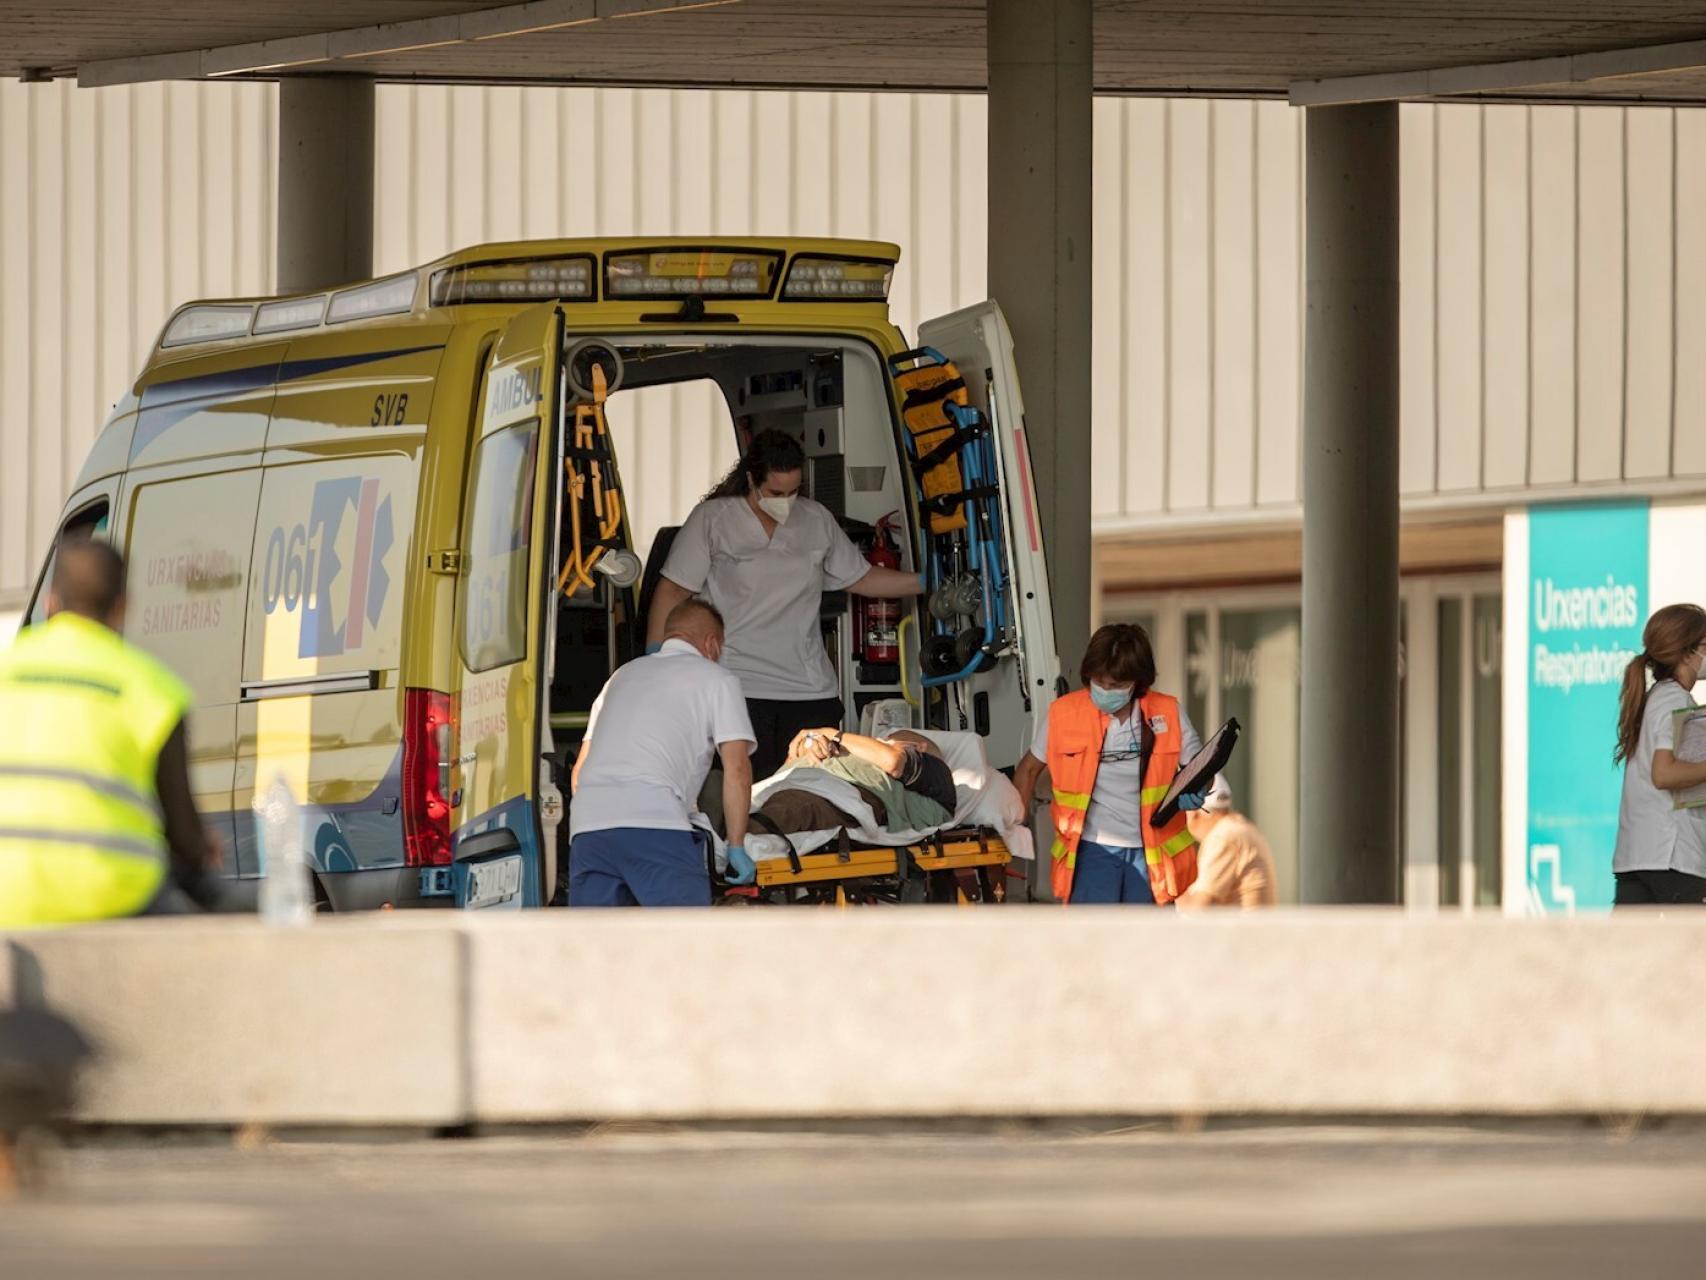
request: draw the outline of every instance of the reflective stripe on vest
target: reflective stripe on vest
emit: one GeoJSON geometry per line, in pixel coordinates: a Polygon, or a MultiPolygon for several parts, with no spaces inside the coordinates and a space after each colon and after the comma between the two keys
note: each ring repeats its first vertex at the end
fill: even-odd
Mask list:
{"type": "Polygon", "coordinates": [[[25,631],[0,658],[0,723],[18,729],[0,740],[0,925],[37,925],[131,914],[145,907],[164,882],[168,857],[155,778],[161,749],[190,706],[188,690],[159,663],[96,622],[64,613],[25,631]]]}
{"type": "MultiPolygon", "coordinates": [[[[1052,812],[1056,835],[1051,847],[1053,864],[1051,880],[1056,900],[1069,903],[1078,847],[1095,782],[1109,717],[1096,708],[1086,689],[1059,697],[1050,707],[1047,762],[1054,791],[1052,812]]],[[[1195,844],[1181,812],[1159,827],[1153,824],[1153,812],[1166,793],[1181,763],[1182,735],[1177,699],[1152,691],[1141,699],[1135,711],[1148,725],[1160,725],[1145,765],[1139,796],[1146,862],[1155,901],[1163,905],[1182,894],[1196,878],[1195,844]]]]}
{"type": "Polygon", "coordinates": [[[20,778],[70,784],[134,806],[157,819],[162,818],[162,808],[157,796],[142,791],[124,782],[115,780],[84,770],[0,763],[0,778],[20,778]]]}

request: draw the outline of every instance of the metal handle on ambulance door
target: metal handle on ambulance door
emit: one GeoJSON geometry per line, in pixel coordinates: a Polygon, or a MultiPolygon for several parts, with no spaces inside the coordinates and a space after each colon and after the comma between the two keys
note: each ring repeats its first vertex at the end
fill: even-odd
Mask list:
{"type": "Polygon", "coordinates": [[[501,827],[463,837],[457,843],[454,857],[459,861],[518,851],[521,846],[517,834],[510,828],[501,827]]]}

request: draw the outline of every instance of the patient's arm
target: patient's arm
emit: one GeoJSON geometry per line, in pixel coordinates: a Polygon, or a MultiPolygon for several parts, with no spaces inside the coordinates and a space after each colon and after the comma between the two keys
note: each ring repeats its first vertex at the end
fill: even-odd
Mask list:
{"type": "Polygon", "coordinates": [[[803,763],[815,763],[839,755],[851,755],[873,765],[891,777],[899,778],[903,772],[906,759],[906,749],[889,742],[831,728],[804,730],[795,739],[790,749],[790,759],[803,763]]]}

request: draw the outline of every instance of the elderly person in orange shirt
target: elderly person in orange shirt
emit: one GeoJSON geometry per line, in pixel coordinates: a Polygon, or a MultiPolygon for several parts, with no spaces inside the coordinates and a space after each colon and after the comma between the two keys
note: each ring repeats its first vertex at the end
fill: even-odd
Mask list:
{"type": "Polygon", "coordinates": [[[1230,788],[1223,775],[1217,775],[1201,809],[1185,814],[1189,828],[1199,845],[1197,879],[1178,900],[1179,907],[1232,906],[1246,908],[1274,905],[1276,898],[1276,878],[1274,861],[1266,840],[1251,821],[1233,809],[1230,788]]]}

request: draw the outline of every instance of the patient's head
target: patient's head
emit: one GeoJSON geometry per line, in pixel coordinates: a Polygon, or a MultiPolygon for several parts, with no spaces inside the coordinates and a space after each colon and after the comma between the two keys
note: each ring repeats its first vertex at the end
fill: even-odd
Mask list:
{"type": "Polygon", "coordinates": [[[665,619],[665,639],[675,638],[685,640],[713,663],[720,660],[724,639],[724,621],[719,611],[710,603],[700,599],[690,598],[674,606],[665,619]]]}
{"type": "Polygon", "coordinates": [[[935,742],[921,734],[911,730],[900,729],[889,732],[886,739],[896,745],[903,747],[917,747],[927,754],[942,758],[942,752],[935,742]]]}

